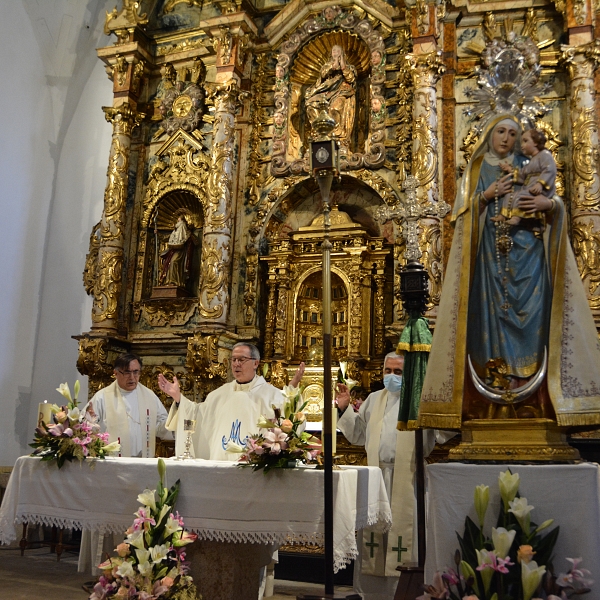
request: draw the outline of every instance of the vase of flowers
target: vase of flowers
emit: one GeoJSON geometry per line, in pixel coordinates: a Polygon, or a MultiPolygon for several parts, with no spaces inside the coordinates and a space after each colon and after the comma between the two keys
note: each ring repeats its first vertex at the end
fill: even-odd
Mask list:
{"type": "Polygon", "coordinates": [[[127,530],[125,540],[115,548],[117,556],[107,560],[98,566],[103,572],[88,600],[106,600],[112,598],[135,598],[139,600],[196,600],[198,596],[192,577],[188,574],[189,566],[185,561],[185,546],[196,540],[196,535],[185,531],[183,519],[174,509],[180,486],[180,479],[170,488],[165,488],[164,481],[166,467],[163,459],[158,460],[159,482],[156,490],[145,489],[138,497],[138,501],[141,505],[136,513],[132,526],[127,530]]]}
{"type": "Polygon", "coordinates": [[[549,530],[554,521],[550,518],[537,526],[530,518],[534,508],[525,497],[519,497],[518,490],[520,479],[518,474],[507,470],[499,475],[499,487],[502,500],[496,527],[491,529],[491,537],[484,532],[484,521],[489,501],[489,486],[480,485],[475,488],[474,501],[478,524],[466,516],[463,537],[457,533],[460,549],[455,551],[455,568],[448,568],[442,573],[437,572],[431,585],[425,585],[425,593],[416,600],[562,600],[588,593],[593,582],[589,571],[580,567],[581,559],[566,559],[572,563],[572,568],[566,573],[561,573],[558,577],[553,574],[552,561],[553,550],[559,534],[559,527],[549,530]]]}
{"type": "Polygon", "coordinates": [[[66,405],[59,406],[55,404],[51,405],[52,422],[48,423],[42,421],[35,431],[34,441],[29,445],[35,449],[31,456],[38,456],[44,461],[56,461],[60,469],[66,461],[71,461],[75,458],[81,460],[88,458],[95,458],[104,459],[109,453],[118,452],[120,446],[117,442],[108,443],[109,433],[100,433],[100,426],[96,423],[88,422],[84,413],[79,408],[77,399],[80,388],[80,383],[78,379],[74,385],[72,396],[67,382],[62,384],[56,389],[67,401],[66,405]]]}
{"type": "Polygon", "coordinates": [[[315,459],[321,451],[320,441],[309,433],[304,431],[306,417],[303,412],[306,402],[298,408],[301,398],[301,389],[285,385],[283,392],[286,399],[282,410],[274,406],[274,419],[268,419],[262,414],[257,424],[260,433],[249,436],[244,447],[231,442],[227,446],[227,451],[240,453],[239,463],[241,467],[251,466],[255,471],[260,470],[266,473],[273,468],[293,468],[299,463],[306,463],[315,459]]]}

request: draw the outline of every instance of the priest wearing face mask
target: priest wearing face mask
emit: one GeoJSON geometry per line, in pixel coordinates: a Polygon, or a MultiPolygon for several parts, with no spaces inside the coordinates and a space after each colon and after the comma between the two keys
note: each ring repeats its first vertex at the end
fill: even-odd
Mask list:
{"type": "MultiPolygon", "coordinates": [[[[398,431],[397,428],[404,363],[404,356],[392,352],[384,358],[383,375],[384,389],[370,394],[356,413],[350,405],[350,395],[347,386],[338,383],[336,400],[340,415],[337,426],[351,444],[366,446],[368,466],[380,466],[392,508],[393,526],[388,535],[374,529],[366,529],[358,533],[359,555],[354,568],[354,590],[366,600],[388,600],[394,596],[398,582],[397,566],[416,566],[417,560],[415,495],[413,482],[415,469],[414,450],[415,435],[413,431],[398,431]]],[[[424,451],[427,456],[433,448],[436,439],[433,430],[424,430],[424,451]]]]}

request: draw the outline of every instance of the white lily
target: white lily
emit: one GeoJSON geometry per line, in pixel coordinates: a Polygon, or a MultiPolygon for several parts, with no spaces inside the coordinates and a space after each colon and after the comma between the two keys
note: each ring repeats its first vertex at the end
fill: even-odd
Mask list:
{"type": "Polygon", "coordinates": [[[117,569],[117,573],[122,577],[134,577],[134,571],[132,563],[128,561],[124,561],[117,569]]]}
{"type": "Polygon", "coordinates": [[[77,379],[74,385],[74,400],[76,401],[78,397],[80,389],[80,381],[78,380],[77,379]]]}
{"type": "Polygon", "coordinates": [[[153,563],[156,564],[162,561],[166,558],[171,546],[164,544],[154,546],[150,549],[150,553],[153,563]]]}
{"type": "Polygon", "coordinates": [[[536,534],[545,529],[553,524],[554,520],[555,519],[548,519],[538,526],[535,531],[534,534],[536,534]]]}
{"type": "Polygon", "coordinates": [[[71,395],[68,383],[66,382],[60,384],[59,388],[55,389],[62,395],[70,402],[72,401],[71,395]]]}
{"type": "Polygon", "coordinates": [[[520,479],[518,473],[512,474],[508,468],[506,472],[501,472],[498,479],[499,483],[500,492],[504,505],[505,512],[508,510],[510,501],[514,499],[518,491],[520,479]]]}
{"type": "Polygon", "coordinates": [[[481,550],[476,550],[477,558],[479,567],[483,566],[486,567],[480,570],[481,577],[483,581],[485,593],[488,593],[494,571],[494,552],[483,549],[481,550]]]}
{"type": "Polygon", "coordinates": [[[120,444],[117,442],[112,442],[103,447],[105,451],[110,453],[114,452],[118,452],[120,449],[120,444]]]}
{"type": "Polygon", "coordinates": [[[276,427],[275,423],[272,421],[267,419],[264,415],[260,415],[259,420],[258,418],[257,426],[260,428],[271,428],[276,427]]]}
{"type": "Polygon", "coordinates": [[[139,563],[147,562],[149,559],[150,555],[150,551],[144,548],[139,548],[135,550],[136,555],[139,563]]]}
{"type": "Polygon", "coordinates": [[[299,388],[288,385],[285,385],[282,392],[285,397],[291,400],[293,400],[298,396],[299,392],[299,388]]]}
{"type": "Polygon", "coordinates": [[[341,361],[340,360],[339,365],[341,372],[343,378],[346,379],[347,371],[347,365],[348,365],[347,361],[341,361]]]}
{"type": "Polygon", "coordinates": [[[153,565],[148,560],[141,562],[141,560],[138,564],[138,570],[140,574],[144,577],[149,577],[152,573],[153,565]]]}
{"type": "Polygon", "coordinates": [[[179,529],[180,525],[178,520],[174,519],[170,516],[169,516],[165,524],[165,536],[169,536],[179,529]]]}
{"type": "Polygon", "coordinates": [[[146,506],[150,507],[152,511],[156,510],[155,494],[155,490],[151,490],[147,488],[142,493],[137,496],[137,501],[146,506]]]}
{"type": "Polygon", "coordinates": [[[479,595],[479,588],[478,588],[476,575],[474,570],[469,563],[461,559],[460,566],[460,571],[465,580],[469,580],[469,578],[472,578],[472,585],[478,597],[479,595]]]}
{"type": "Polygon", "coordinates": [[[531,561],[528,563],[521,562],[521,570],[523,593],[523,600],[531,600],[534,593],[540,584],[543,576],[546,571],[546,567],[542,565],[539,567],[535,561],[531,561]]]}
{"type": "Polygon", "coordinates": [[[144,541],[143,530],[139,530],[133,532],[127,536],[126,541],[128,543],[136,548],[140,549],[144,549],[145,545],[144,546],[144,541]]]}
{"type": "Polygon", "coordinates": [[[62,407],[61,407],[56,404],[52,404],[51,407],[51,411],[53,414],[57,414],[57,413],[62,411],[62,407]]]}
{"type": "Polygon", "coordinates": [[[81,415],[81,413],[78,407],[74,407],[76,408],[69,409],[67,413],[67,415],[70,421],[75,421],[79,422],[81,415]]]}
{"type": "Polygon", "coordinates": [[[492,528],[492,541],[497,557],[504,558],[508,556],[516,534],[515,530],[509,531],[502,527],[496,528],[492,528]]]}
{"type": "Polygon", "coordinates": [[[474,502],[476,510],[478,517],[480,527],[483,527],[484,523],[485,516],[489,502],[490,492],[490,488],[486,485],[482,484],[475,487],[474,498],[474,502]]]}
{"type": "Polygon", "coordinates": [[[238,444],[230,440],[227,443],[225,450],[228,452],[235,453],[243,453],[245,449],[245,448],[238,444]]]}
{"type": "Polygon", "coordinates": [[[514,514],[521,527],[528,536],[530,532],[530,512],[533,510],[534,506],[528,504],[526,498],[522,497],[509,502],[510,508],[508,512],[514,514]]]}

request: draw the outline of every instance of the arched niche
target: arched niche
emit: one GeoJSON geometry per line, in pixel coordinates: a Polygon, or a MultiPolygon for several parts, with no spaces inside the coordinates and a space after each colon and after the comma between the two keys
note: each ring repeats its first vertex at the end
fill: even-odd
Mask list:
{"type": "Polygon", "coordinates": [[[198,297],[202,248],[202,234],[204,222],[203,208],[200,199],[187,190],[181,189],[168,192],[158,202],[148,225],[148,244],[147,249],[149,253],[148,268],[151,273],[151,298],[167,298],[198,297]]]}

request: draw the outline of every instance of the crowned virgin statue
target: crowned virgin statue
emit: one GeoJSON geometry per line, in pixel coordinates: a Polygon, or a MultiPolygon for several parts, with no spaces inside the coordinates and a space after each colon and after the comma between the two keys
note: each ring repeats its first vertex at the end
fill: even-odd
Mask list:
{"type": "Polygon", "coordinates": [[[460,428],[463,421],[498,417],[493,400],[510,408],[502,414],[502,418],[534,418],[554,420],[560,426],[584,426],[600,424],[600,347],[595,326],[567,233],[567,221],[562,199],[518,190],[515,174],[526,161],[521,149],[522,121],[516,111],[489,115],[460,182],[452,217],[455,229],[421,401],[419,424],[426,427],[460,428]],[[525,217],[506,221],[501,216],[502,208],[512,204],[525,217]],[[521,398],[529,400],[518,405],[521,398]]]}

